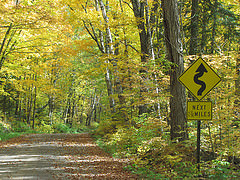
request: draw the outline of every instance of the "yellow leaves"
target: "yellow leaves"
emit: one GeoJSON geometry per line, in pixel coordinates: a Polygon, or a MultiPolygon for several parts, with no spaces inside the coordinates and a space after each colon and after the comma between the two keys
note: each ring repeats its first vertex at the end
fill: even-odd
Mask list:
{"type": "MultiPolygon", "coordinates": [[[[9,25],[8,21],[13,22],[13,27],[19,35],[15,35],[13,42],[16,41],[14,48],[9,53],[3,66],[2,70],[12,77],[7,81],[19,91],[25,90],[27,92],[29,87],[35,86],[39,88],[43,93],[56,94],[60,93],[57,87],[54,86],[54,80],[57,79],[61,70],[66,69],[71,66],[70,59],[67,60],[63,57],[76,55],[77,51],[71,48],[71,41],[65,47],[61,47],[62,44],[66,43],[68,37],[66,35],[67,33],[71,33],[71,29],[70,25],[66,25],[57,21],[63,19],[60,14],[61,9],[55,9],[58,2],[56,1],[30,1],[22,0],[17,6],[8,2],[11,2],[6,0],[5,6],[0,6],[0,23],[3,24],[9,25]],[[60,50],[62,54],[58,53],[60,50]],[[58,57],[62,55],[62,58],[58,57]]],[[[0,31],[0,39],[2,40],[5,31],[0,31]]],[[[4,4],[1,0],[1,5],[4,4]]]]}
{"type": "Polygon", "coordinates": [[[176,156],[170,155],[169,155],[165,156],[165,157],[170,164],[172,166],[173,166],[177,163],[182,161],[182,157],[179,155],[174,155],[176,156]]]}
{"type": "Polygon", "coordinates": [[[70,46],[65,46],[63,47],[62,47],[60,52],[59,53],[60,55],[64,57],[68,57],[77,55],[77,51],[75,50],[70,46]]]}
{"type": "Polygon", "coordinates": [[[93,40],[83,39],[81,40],[74,40],[73,43],[74,43],[73,46],[74,46],[76,50],[81,51],[90,51],[92,46],[96,44],[95,43],[93,40]]]}

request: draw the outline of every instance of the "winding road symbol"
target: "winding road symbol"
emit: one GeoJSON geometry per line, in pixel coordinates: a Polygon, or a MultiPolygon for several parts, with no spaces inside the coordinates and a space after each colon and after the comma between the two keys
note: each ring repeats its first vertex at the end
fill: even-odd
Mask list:
{"type": "Polygon", "coordinates": [[[197,73],[194,77],[194,82],[197,84],[201,85],[201,87],[198,91],[197,94],[198,96],[202,96],[203,91],[206,89],[206,85],[204,81],[199,80],[199,78],[203,76],[206,71],[206,73],[208,72],[204,65],[203,66],[202,62],[196,71],[197,73]]]}
{"type": "Polygon", "coordinates": [[[193,62],[188,68],[188,69],[183,72],[178,78],[179,82],[183,84],[192,94],[198,101],[200,101],[221,81],[221,78],[202,58],[199,58],[193,62]]]}

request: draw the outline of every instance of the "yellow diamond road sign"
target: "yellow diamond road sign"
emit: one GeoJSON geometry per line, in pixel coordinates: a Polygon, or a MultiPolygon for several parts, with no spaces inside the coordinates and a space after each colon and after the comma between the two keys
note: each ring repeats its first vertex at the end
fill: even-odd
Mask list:
{"type": "Polygon", "coordinates": [[[202,99],[221,81],[221,79],[211,67],[201,58],[199,58],[177,79],[193,94],[193,95],[196,99],[200,101],[202,99]]]}
{"type": "Polygon", "coordinates": [[[190,120],[212,120],[212,102],[210,101],[188,101],[187,104],[187,119],[190,120]]]}

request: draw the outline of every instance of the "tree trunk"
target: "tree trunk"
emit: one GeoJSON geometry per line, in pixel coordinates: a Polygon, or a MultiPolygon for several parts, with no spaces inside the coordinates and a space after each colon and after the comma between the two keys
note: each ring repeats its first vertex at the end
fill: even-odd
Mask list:
{"type": "Polygon", "coordinates": [[[15,116],[17,117],[19,113],[19,109],[20,97],[20,93],[19,92],[15,92],[17,93],[16,101],[15,112],[15,116]]]}
{"type": "Polygon", "coordinates": [[[213,55],[214,51],[215,44],[216,34],[217,18],[217,14],[218,0],[214,0],[214,4],[212,9],[213,23],[212,28],[211,43],[211,52],[213,55]]]}
{"type": "MultiPolygon", "coordinates": [[[[35,122],[36,108],[36,102],[37,92],[37,88],[38,87],[34,86],[34,97],[33,108],[32,123],[32,129],[36,128],[35,127],[35,122]]],[[[35,76],[35,83],[36,81],[36,74],[35,76]]]]}
{"type": "Polygon", "coordinates": [[[147,78],[147,71],[144,65],[147,61],[149,57],[149,52],[148,43],[150,42],[148,36],[149,38],[149,36],[145,28],[144,15],[144,11],[146,6],[146,2],[137,0],[131,0],[133,8],[134,15],[136,18],[139,34],[140,39],[141,51],[141,62],[143,65],[141,69],[139,71],[141,77],[140,84],[140,98],[139,115],[144,114],[142,113],[147,113],[147,107],[144,101],[145,99],[145,93],[147,92],[147,88],[144,84],[144,80],[145,82],[147,78]]]}
{"type": "MultiPolygon", "coordinates": [[[[33,101],[34,95],[34,91],[35,87],[33,83],[32,82],[31,88],[29,87],[30,98],[28,99],[30,99],[29,102],[28,113],[28,117],[27,121],[29,124],[30,126],[31,122],[31,116],[33,108],[33,103],[34,99],[33,101]]],[[[33,74],[33,76],[33,81],[35,78],[33,74]]],[[[31,80],[31,77],[30,78],[31,80]]]]}
{"type": "Polygon", "coordinates": [[[109,54],[114,54],[113,45],[112,35],[110,30],[109,23],[109,19],[107,15],[105,6],[102,0],[98,0],[100,7],[102,11],[102,15],[104,19],[105,23],[104,23],[106,27],[106,53],[109,54]]]}
{"type": "Polygon", "coordinates": [[[53,120],[53,116],[54,104],[54,98],[50,95],[48,96],[49,100],[48,102],[49,110],[49,117],[50,123],[52,126],[53,121],[51,120],[53,120]]]}
{"type": "MultiPolygon", "coordinates": [[[[5,55],[7,47],[6,45],[5,50],[4,52],[3,48],[4,50],[4,46],[6,42],[12,28],[12,23],[11,23],[8,29],[5,34],[5,36],[1,44],[0,51],[0,71],[2,68],[5,57],[5,55]]],[[[8,42],[9,42],[8,45],[10,43],[10,39],[8,42]]]]}
{"type": "Polygon", "coordinates": [[[81,112],[80,119],[79,120],[81,124],[83,121],[83,114],[85,101],[85,96],[82,97],[83,103],[81,105],[81,112]]]}
{"type": "Polygon", "coordinates": [[[235,114],[236,120],[239,120],[240,113],[239,109],[240,111],[240,46],[239,46],[237,59],[236,60],[236,69],[237,79],[235,81],[235,94],[236,98],[234,102],[235,108],[236,106],[235,110],[235,114]]]}
{"type": "Polygon", "coordinates": [[[86,120],[86,126],[90,126],[92,117],[93,115],[94,109],[95,111],[96,100],[97,96],[96,98],[96,90],[97,89],[93,90],[93,94],[92,94],[90,106],[88,112],[88,114],[86,120]]]}
{"type": "Polygon", "coordinates": [[[191,33],[190,42],[189,54],[192,55],[196,55],[198,52],[198,23],[199,9],[198,11],[199,7],[199,0],[192,0],[191,18],[191,24],[190,29],[191,33]]]}
{"type": "Polygon", "coordinates": [[[201,44],[200,51],[203,55],[204,54],[207,52],[206,43],[207,45],[207,26],[209,23],[208,12],[208,8],[206,4],[204,3],[206,2],[202,2],[203,13],[202,14],[201,29],[202,29],[201,34],[201,44]]]}
{"type": "MultiPolygon", "coordinates": [[[[108,22],[109,24],[109,19],[106,12],[105,6],[102,0],[95,0],[95,6],[97,11],[100,11],[99,6],[100,6],[105,23],[106,27],[106,47],[104,44],[104,39],[103,34],[100,30],[99,32],[100,38],[100,48],[99,48],[103,53],[110,54],[114,54],[113,45],[112,35],[110,29],[108,22]]],[[[105,76],[105,80],[106,82],[108,95],[109,99],[109,103],[112,114],[113,113],[115,112],[115,101],[113,97],[113,88],[111,76],[111,72],[107,65],[105,76]]],[[[107,60],[107,61],[104,62],[107,64],[111,63],[107,60]]],[[[97,37],[94,38],[97,40],[97,37]]]]}
{"type": "Polygon", "coordinates": [[[179,19],[178,11],[177,0],[162,0],[162,5],[164,22],[165,36],[167,53],[167,57],[170,62],[174,63],[170,72],[170,91],[171,95],[170,102],[170,121],[171,129],[170,134],[172,140],[177,139],[180,141],[184,140],[188,138],[187,128],[186,115],[186,98],[185,89],[178,80],[178,77],[183,73],[184,69],[184,64],[182,52],[183,50],[181,41],[179,19]]]}
{"type": "Polygon", "coordinates": [[[21,122],[22,114],[22,98],[20,93],[19,98],[19,109],[18,118],[19,122],[21,122]]]}

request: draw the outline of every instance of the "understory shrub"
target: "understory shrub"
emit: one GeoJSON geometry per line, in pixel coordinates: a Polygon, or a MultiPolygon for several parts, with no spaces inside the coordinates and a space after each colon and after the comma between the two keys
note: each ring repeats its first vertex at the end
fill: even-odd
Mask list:
{"type": "Polygon", "coordinates": [[[156,174],[160,174],[166,178],[193,178],[198,172],[195,164],[196,160],[194,154],[195,149],[191,142],[186,141],[182,143],[172,143],[168,142],[160,137],[155,137],[148,141],[147,141],[140,146],[136,155],[133,162],[138,169],[144,168],[153,169],[156,174]]]}
{"type": "Polygon", "coordinates": [[[0,141],[4,141],[12,138],[17,137],[23,134],[36,133],[38,132],[30,128],[30,126],[23,122],[18,122],[6,123],[0,121],[0,141]]]}
{"type": "Polygon", "coordinates": [[[25,132],[31,130],[31,128],[27,123],[21,122],[14,122],[16,123],[12,123],[12,130],[15,132],[25,132]]]}
{"type": "MultiPolygon", "coordinates": [[[[132,120],[132,124],[136,124],[133,126],[118,126],[115,132],[106,134],[103,139],[105,142],[107,148],[114,148],[114,150],[109,150],[115,152],[114,155],[119,156],[130,156],[134,155],[138,152],[139,148],[146,148],[142,146],[145,142],[153,138],[154,137],[159,137],[161,134],[161,128],[166,128],[167,124],[163,121],[159,121],[159,119],[155,118],[148,117],[145,115],[141,115],[143,116],[135,118],[132,120]]],[[[101,128],[101,123],[100,125],[100,130],[101,128]]],[[[106,131],[106,126],[105,129],[106,131]]]]}
{"type": "Polygon", "coordinates": [[[11,126],[10,125],[5,123],[1,121],[0,122],[0,132],[4,132],[2,133],[11,131],[11,126]]]}
{"type": "Polygon", "coordinates": [[[45,124],[44,121],[42,121],[40,126],[39,126],[36,128],[38,132],[39,131],[45,133],[53,133],[54,131],[54,130],[53,126],[49,125],[50,124],[45,124]]]}
{"type": "Polygon", "coordinates": [[[54,131],[53,129],[54,133],[70,133],[71,130],[69,126],[65,124],[61,123],[57,123],[59,124],[54,124],[53,127],[54,131]]]}

